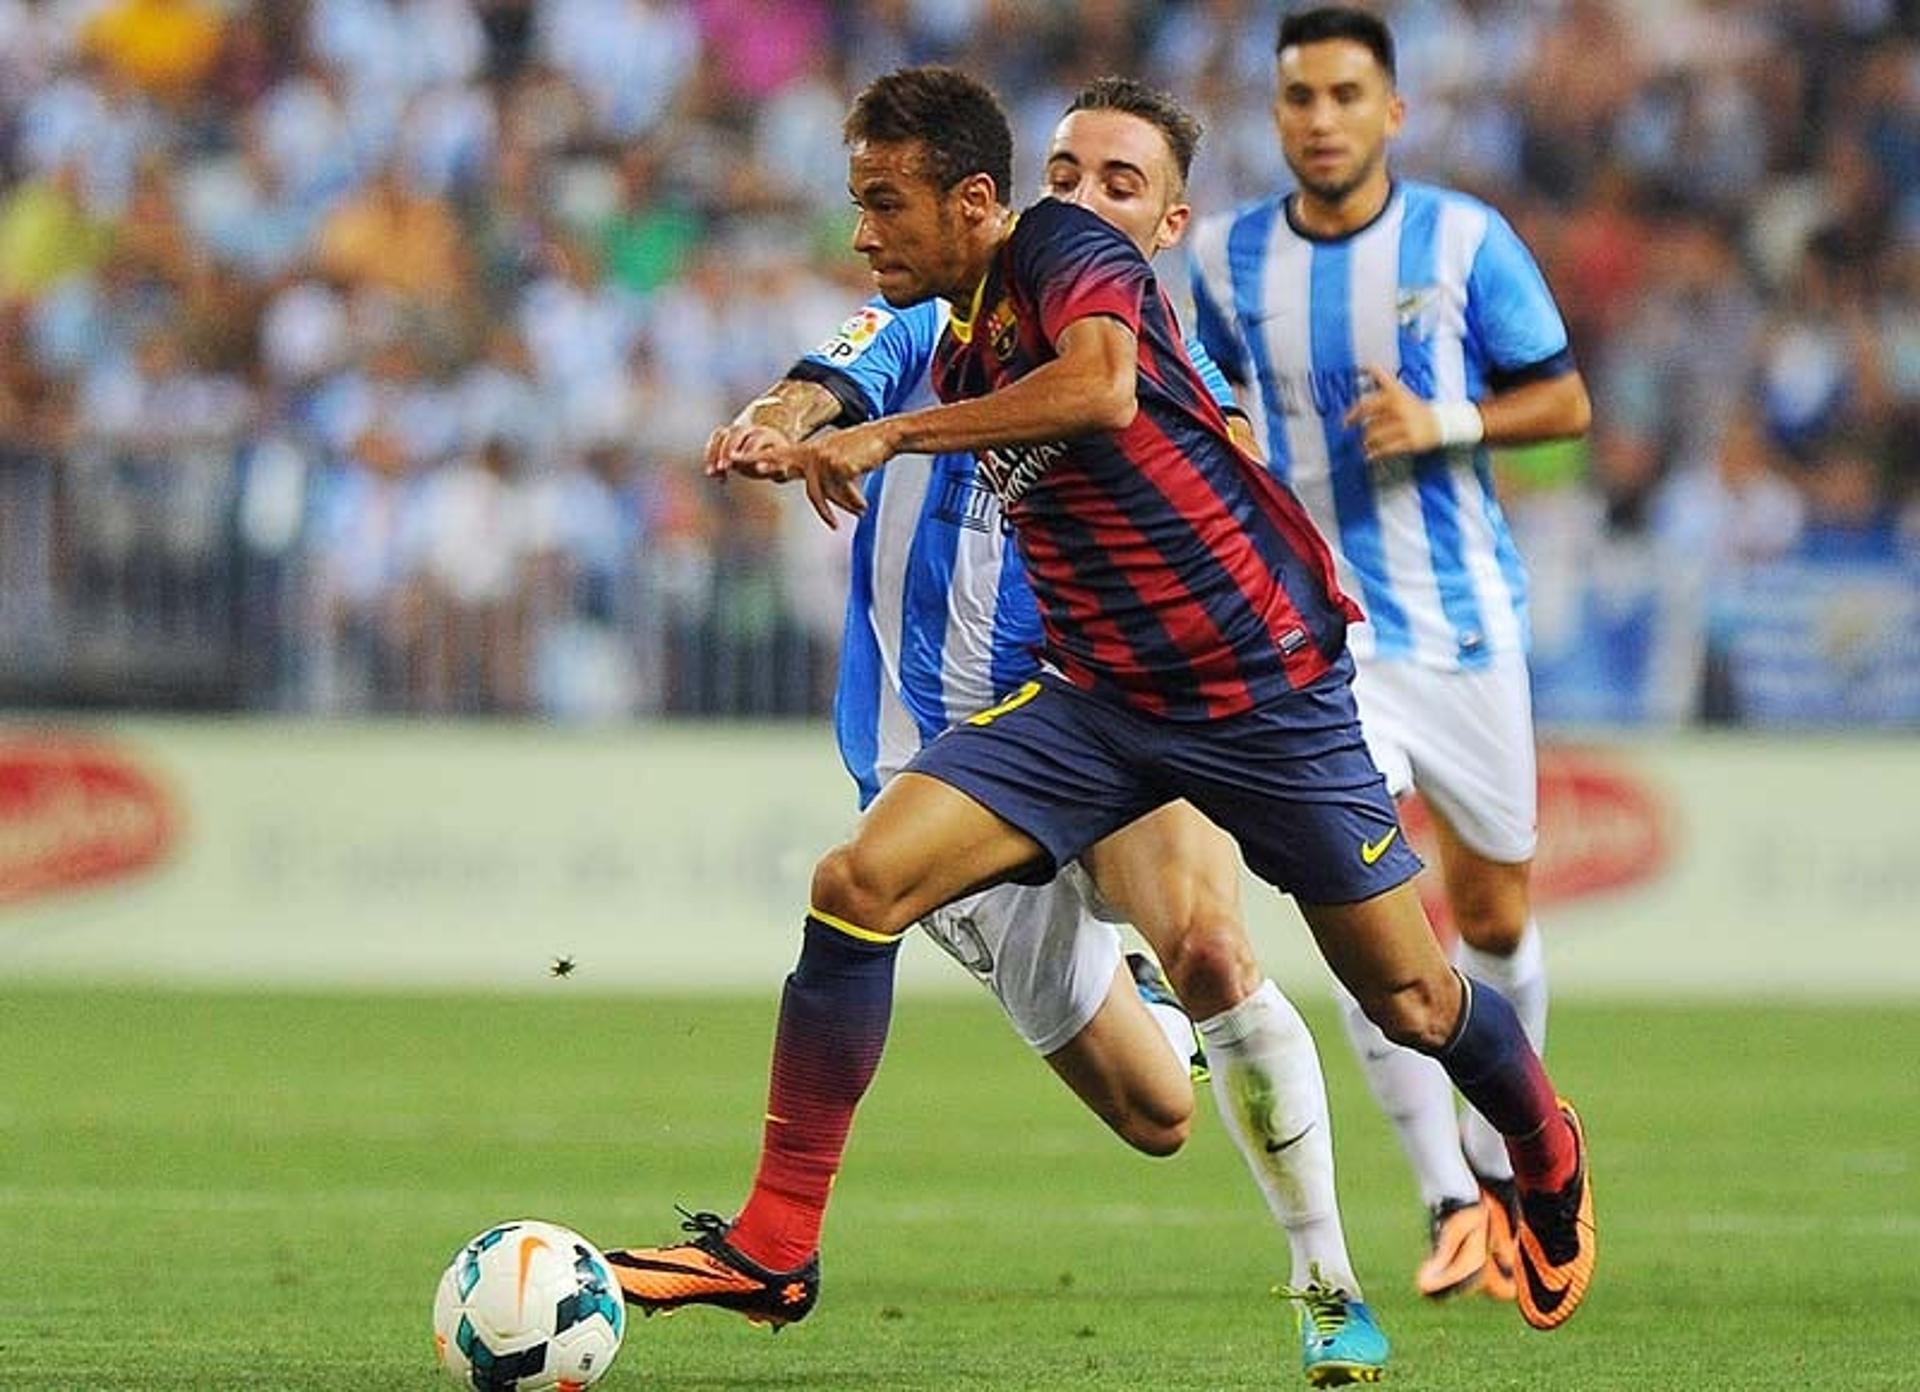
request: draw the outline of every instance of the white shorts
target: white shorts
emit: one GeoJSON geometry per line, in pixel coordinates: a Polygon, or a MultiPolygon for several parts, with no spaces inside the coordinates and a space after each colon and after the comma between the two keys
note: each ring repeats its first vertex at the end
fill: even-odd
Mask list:
{"type": "Polygon", "coordinates": [[[1043,1057],[1062,1048],[1089,1023],[1105,1001],[1122,958],[1118,932],[1093,909],[1090,882],[1072,865],[1045,885],[1002,884],[946,906],[920,922],[928,936],[993,992],[1022,1038],[1043,1057]]]}
{"type": "Polygon", "coordinates": [[[1531,859],[1536,847],[1537,777],[1529,677],[1523,654],[1499,654],[1484,671],[1448,671],[1405,661],[1358,661],[1353,689],[1368,749],[1396,798],[1413,788],[1449,822],[1470,849],[1497,863],[1520,863],[1531,859]]]}

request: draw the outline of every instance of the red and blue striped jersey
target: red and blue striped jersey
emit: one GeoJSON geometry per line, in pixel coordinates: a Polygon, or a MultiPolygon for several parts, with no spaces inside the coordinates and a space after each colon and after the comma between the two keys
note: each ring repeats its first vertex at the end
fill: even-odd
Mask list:
{"type": "Polygon", "coordinates": [[[1290,489],[1233,445],[1225,416],[1185,353],[1172,309],[1140,251],[1110,224],[1077,205],[1046,198],[1023,213],[985,276],[971,320],[951,322],[936,350],[932,381],[943,402],[982,397],[1055,359],[1057,338],[1076,320],[1101,314],[1123,322],[1138,337],[1138,414],[1128,427],[1056,442],[983,452],[980,472],[998,494],[1040,606],[1048,658],[1064,677],[1085,690],[1165,718],[1188,721],[1225,717],[1268,704],[1324,675],[1344,648],[1346,625],[1361,615],[1337,586],[1329,550],[1290,489]]]}

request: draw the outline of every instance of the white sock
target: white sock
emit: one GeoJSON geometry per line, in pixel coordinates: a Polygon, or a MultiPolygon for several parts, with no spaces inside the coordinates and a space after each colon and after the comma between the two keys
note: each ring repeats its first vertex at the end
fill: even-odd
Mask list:
{"type": "MultiPolygon", "coordinates": [[[[1541,939],[1535,922],[1529,921],[1512,955],[1503,957],[1460,943],[1455,952],[1456,965],[1467,975],[1487,983],[1509,999],[1534,1050],[1544,1054],[1548,1005],[1548,987],[1541,939]]],[[[1477,1173],[1492,1178],[1511,1179],[1512,1168],[1504,1140],[1479,1113],[1469,1108],[1461,1121],[1461,1136],[1467,1155],[1477,1173]]]]}
{"type": "Polygon", "coordinates": [[[1292,1258],[1291,1285],[1304,1287],[1316,1265],[1321,1279],[1359,1299],[1363,1294],[1347,1252],[1335,1188],[1330,1121],[1320,1061],[1304,1019],[1270,979],[1244,1000],[1223,1014],[1198,1022],[1198,1032],[1207,1051],[1214,1097],[1224,1122],[1252,1172],[1273,1215],[1287,1233],[1292,1258]]]}
{"type": "Polygon", "coordinates": [[[1342,988],[1344,1025],[1373,1095],[1394,1128],[1413,1171],[1423,1204],[1430,1208],[1446,1199],[1473,1201],[1480,1191],[1464,1156],[1452,1084],[1437,1060],[1391,1042],[1349,993],[1342,988]]]}

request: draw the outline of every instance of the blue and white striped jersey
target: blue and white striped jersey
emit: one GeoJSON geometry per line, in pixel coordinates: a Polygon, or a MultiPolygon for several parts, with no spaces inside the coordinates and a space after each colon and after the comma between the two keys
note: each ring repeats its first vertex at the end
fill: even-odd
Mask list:
{"type": "Polygon", "coordinates": [[[1511,226],[1491,207],[1464,194],[1418,183],[1398,183],[1378,218],[1341,239],[1316,239],[1292,225],[1284,196],[1275,196],[1197,227],[1192,254],[1197,334],[1230,379],[1247,388],[1272,468],[1296,490],[1334,549],[1343,587],[1360,601],[1368,621],[1349,631],[1357,658],[1410,659],[1445,669],[1481,668],[1498,652],[1527,650],[1526,576],[1494,491],[1485,448],[1462,448],[1368,466],[1359,434],[1342,420],[1367,384],[1368,363],[1393,371],[1416,395],[1438,402],[1478,400],[1492,391],[1574,370],[1565,327],[1541,273],[1511,226]]]}
{"type": "MultiPolygon", "coordinates": [[[[1039,670],[1042,635],[1039,611],[997,500],[969,454],[899,455],[863,482],[868,506],[854,528],[850,587],[835,707],[835,727],[842,759],[858,785],[861,807],[927,742],[951,724],[989,705],[1039,670]]],[[[928,373],[950,311],[937,299],[900,310],[877,298],[850,317],[835,334],[801,360],[787,375],[827,386],[845,407],[844,423],[935,405],[928,373]]],[[[1192,336],[1187,348],[1216,400],[1232,405],[1231,387],[1192,336]]]]}

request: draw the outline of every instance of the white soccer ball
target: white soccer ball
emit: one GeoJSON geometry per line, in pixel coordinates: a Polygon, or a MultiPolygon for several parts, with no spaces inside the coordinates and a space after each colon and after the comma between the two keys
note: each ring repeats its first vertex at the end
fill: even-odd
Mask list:
{"type": "Polygon", "coordinates": [[[626,1323],[621,1291],[604,1257],[590,1242],[568,1228],[535,1220],[521,1220],[494,1226],[462,1246],[441,1278],[434,1303],[434,1341],[441,1363],[456,1381],[479,1392],[581,1392],[600,1380],[618,1353],[626,1323]]]}

